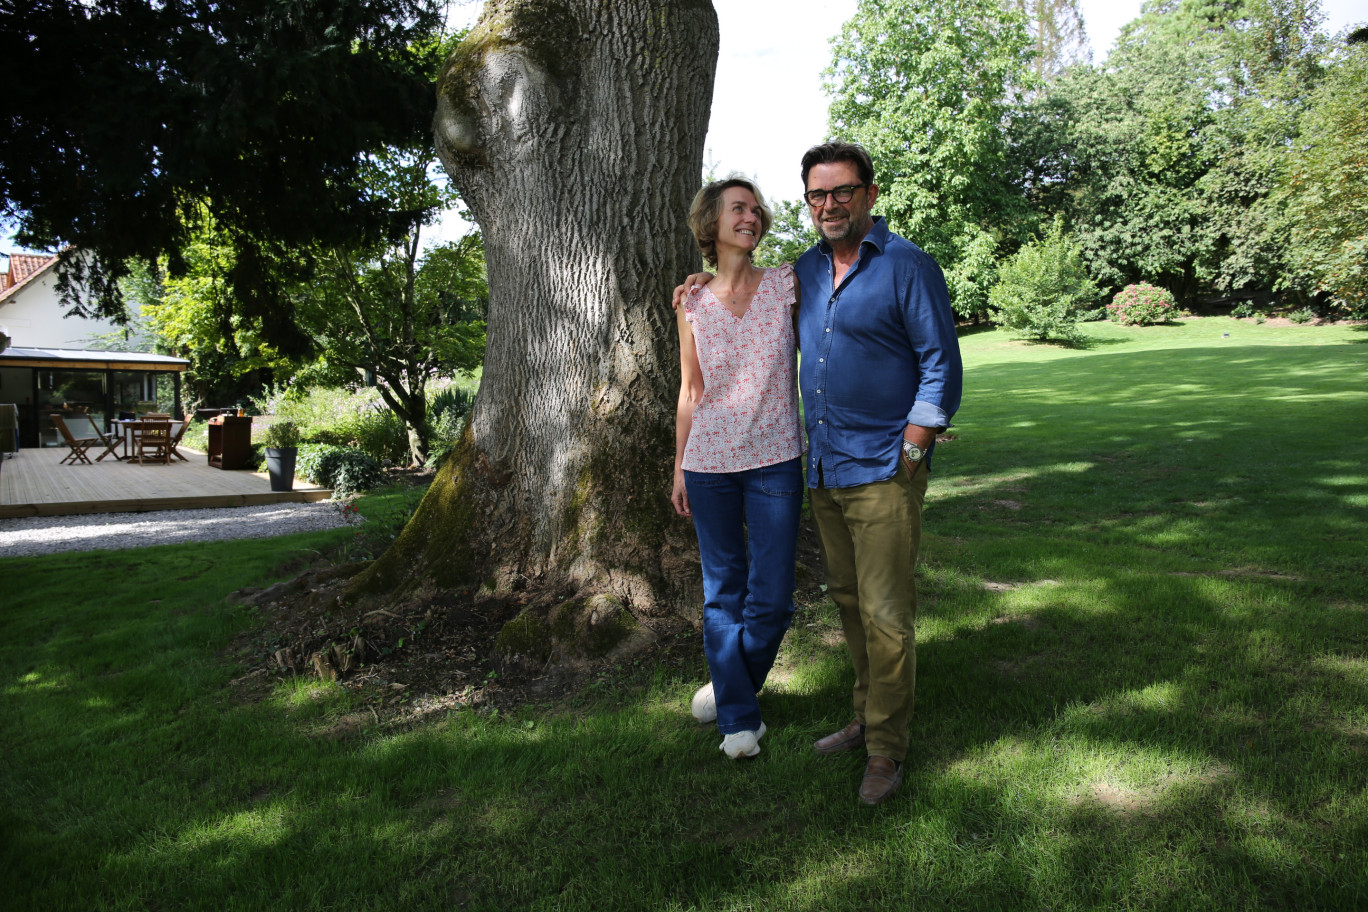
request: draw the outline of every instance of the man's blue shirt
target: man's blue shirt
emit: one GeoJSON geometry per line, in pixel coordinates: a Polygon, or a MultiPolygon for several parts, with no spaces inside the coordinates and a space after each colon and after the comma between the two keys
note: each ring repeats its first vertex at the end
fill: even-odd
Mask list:
{"type": "Polygon", "coordinates": [[[817,486],[819,466],[825,487],[848,487],[889,479],[898,471],[902,436],[907,424],[945,428],[959,405],[962,389],[962,363],[944,275],[934,260],[917,246],[890,231],[883,217],[876,217],[860,248],[860,257],[833,293],[831,248],[825,240],[804,253],[794,266],[801,293],[798,329],[801,351],[800,384],[808,442],[808,483],[817,486]]]}

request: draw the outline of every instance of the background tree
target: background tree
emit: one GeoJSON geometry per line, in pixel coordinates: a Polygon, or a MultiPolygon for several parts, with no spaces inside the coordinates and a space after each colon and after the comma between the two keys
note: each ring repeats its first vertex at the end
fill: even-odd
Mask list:
{"type": "Polygon", "coordinates": [[[432,160],[427,156],[390,152],[374,157],[362,170],[364,184],[394,201],[410,217],[406,233],[392,242],[359,249],[333,248],[320,251],[318,280],[295,291],[299,321],[331,365],[373,376],[382,399],[406,425],[412,462],[421,465],[427,460],[430,443],[427,391],[430,380],[476,369],[483,359],[485,340],[484,312],[488,296],[480,237],[477,233],[424,252],[421,245],[423,229],[457,201],[454,189],[428,175],[432,160]]]}
{"type": "Polygon", "coordinates": [[[1035,100],[1010,126],[1013,169],[1024,175],[1027,198],[1042,216],[1063,212],[1076,233],[1091,273],[1109,290],[1143,280],[1166,285],[1185,301],[1270,297],[1286,266],[1279,213],[1267,203],[1296,127],[1297,113],[1318,75],[1317,6],[1298,0],[1176,0],[1146,5],[1144,14],[1127,26],[1104,67],[1076,66],[1055,82],[1048,97],[1035,100]]]}
{"type": "Polygon", "coordinates": [[[1006,238],[1018,244],[1032,225],[1020,188],[1006,166],[1007,144],[1001,127],[1034,81],[1029,69],[1030,39],[1021,13],[1006,10],[998,0],[863,0],[833,44],[833,62],[825,77],[830,97],[830,134],[862,143],[873,156],[881,190],[878,207],[893,228],[934,256],[945,272],[954,307],[961,316],[984,316],[995,264],[1006,238]]]}
{"type": "Polygon", "coordinates": [[[1200,229],[1205,210],[1195,186],[1212,164],[1201,138],[1213,120],[1206,93],[1213,88],[1214,24],[1203,15],[1188,15],[1189,4],[1168,4],[1170,11],[1150,11],[1124,29],[1105,70],[1058,82],[1053,89],[1070,105],[1071,147],[1078,164],[1071,187],[1082,190],[1068,210],[1093,273],[1106,285],[1115,288],[1142,277],[1157,281],[1184,297],[1196,289],[1195,263],[1209,237],[1200,229]]]}
{"type": "Polygon", "coordinates": [[[366,160],[358,178],[378,198],[387,199],[408,225],[406,233],[392,241],[360,247],[314,247],[303,252],[317,264],[314,279],[281,289],[309,346],[304,356],[286,357],[265,338],[260,321],[236,311],[226,278],[233,268],[235,251],[206,215],[184,250],[185,274],[170,278],[159,268],[135,264],[125,294],[140,303],[143,317],[164,349],[191,360],[188,379],[193,399],[210,404],[241,403],[277,386],[296,395],[317,385],[354,385],[366,378],[408,430],[410,459],[419,464],[427,459],[430,442],[427,390],[433,380],[478,368],[484,351],[484,310],[488,295],[479,233],[423,251],[422,230],[458,201],[448,182],[429,173],[436,157],[430,147],[413,152],[385,151],[366,160]]]}
{"type": "Polygon", "coordinates": [[[800,200],[770,201],[774,217],[770,230],[761,241],[752,260],[757,266],[770,267],[797,262],[797,258],[818,240],[818,235],[812,224],[806,204],[800,200]]]}
{"type": "Polygon", "coordinates": [[[355,594],[488,585],[498,594],[529,587],[537,594],[517,621],[506,624],[497,649],[505,660],[524,658],[541,668],[552,655],[607,649],[630,635],[649,636],[650,618],[677,611],[698,615],[698,574],[689,525],[673,516],[667,501],[679,370],[669,290],[700,261],[684,219],[698,185],[718,42],[717,16],[706,0],[507,0],[492,2],[448,63],[440,81],[436,125],[439,154],[484,234],[490,286],[488,345],[482,382],[466,431],[398,541],[352,585],[355,594]]]}
{"type": "Polygon", "coordinates": [[[289,251],[311,243],[347,244],[387,234],[386,208],[353,180],[364,154],[422,137],[431,116],[429,37],[440,25],[434,0],[243,0],[233,3],[202,3],[185,0],[36,0],[3,4],[0,14],[0,60],[21,78],[7,84],[7,128],[0,133],[0,197],[6,217],[17,221],[19,243],[47,249],[69,244],[86,258],[64,257],[62,288],[77,308],[121,319],[123,310],[118,283],[132,258],[152,262],[164,257],[173,276],[186,269],[182,252],[203,206],[235,251],[228,276],[238,307],[284,344],[303,344],[279,291],[291,279],[306,273],[308,264],[289,251]]]}
{"type": "Polygon", "coordinates": [[[1317,89],[1299,123],[1299,140],[1290,152],[1275,202],[1284,205],[1289,233],[1288,259],[1297,271],[1306,276],[1314,289],[1328,296],[1339,315],[1368,318],[1368,33],[1362,41],[1349,44],[1333,65],[1325,81],[1317,89]]]}
{"type": "Polygon", "coordinates": [[[1005,6],[1022,14],[1026,21],[1031,40],[1032,59],[1031,66],[1037,86],[1044,86],[1062,74],[1070,65],[1091,61],[1091,51],[1082,14],[1077,0],[1006,0],[1005,6]]]}
{"type": "Polygon", "coordinates": [[[200,227],[180,251],[185,269],[177,278],[166,275],[163,262],[131,264],[129,275],[121,281],[125,298],[138,303],[142,321],[151,332],[158,350],[188,359],[190,365],[184,377],[188,406],[225,406],[245,403],[269,384],[284,382],[303,366],[298,359],[284,356],[265,339],[259,321],[234,312],[227,277],[232,267],[233,247],[214,229],[212,219],[203,218],[200,227]]]}

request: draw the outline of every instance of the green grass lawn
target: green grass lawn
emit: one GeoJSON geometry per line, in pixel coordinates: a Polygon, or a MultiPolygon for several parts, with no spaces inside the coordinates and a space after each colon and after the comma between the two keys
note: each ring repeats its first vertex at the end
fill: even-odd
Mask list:
{"type": "MultiPolygon", "coordinates": [[[[809,743],[848,721],[851,675],[830,604],[802,610],[762,702],[770,730],[756,761],[726,762],[714,732],[691,723],[686,700],[703,678],[658,672],[640,687],[606,680],[579,707],[501,715],[462,709],[409,729],[335,724],[358,715],[348,691],[312,681],[281,685],[262,703],[235,701],[229,682],[249,669],[219,657],[253,615],[224,601],[230,591],[280,577],[282,564],[345,541],[351,530],[272,540],[0,560],[0,877],[7,909],[73,909],[723,909],[1355,909],[1368,907],[1368,525],[1368,327],[1268,327],[1213,317],[1149,329],[1090,323],[1084,350],[1015,343],[994,330],[965,336],[966,394],[951,440],[937,450],[924,539],[914,751],[901,795],[875,810],[857,803],[861,757],[818,759],[809,743]]],[[[395,510],[384,495],[362,509],[395,510]]]]}

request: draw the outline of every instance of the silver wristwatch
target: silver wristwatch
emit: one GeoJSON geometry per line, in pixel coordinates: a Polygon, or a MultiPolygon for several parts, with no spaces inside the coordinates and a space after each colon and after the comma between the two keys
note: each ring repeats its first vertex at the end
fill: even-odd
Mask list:
{"type": "Polygon", "coordinates": [[[902,442],[902,453],[910,463],[914,465],[922,460],[925,455],[925,451],[915,444],[905,439],[902,442]]]}

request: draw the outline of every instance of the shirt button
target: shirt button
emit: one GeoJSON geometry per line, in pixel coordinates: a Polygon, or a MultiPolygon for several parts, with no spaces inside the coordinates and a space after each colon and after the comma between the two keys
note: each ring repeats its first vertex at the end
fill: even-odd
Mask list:
{"type": "Polygon", "coordinates": [[[824,363],[825,358],[819,358],[819,363],[824,363]]]}
{"type": "Polygon", "coordinates": [[[831,330],[829,327],[825,329],[825,332],[829,333],[831,330]]]}
{"type": "Polygon", "coordinates": [[[815,392],[818,394],[821,394],[822,390],[821,389],[817,389],[815,392]]]}
{"type": "Polygon", "coordinates": [[[818,423],[819,425],[824,424],[824,421],[820,419],[819,419],[818,423]]]}

